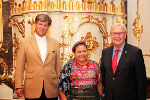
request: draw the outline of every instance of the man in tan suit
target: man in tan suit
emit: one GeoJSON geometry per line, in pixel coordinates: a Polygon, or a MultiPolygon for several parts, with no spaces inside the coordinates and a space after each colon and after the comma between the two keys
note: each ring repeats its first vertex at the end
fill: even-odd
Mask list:
{"type": "Polygon", "coordinates": [[[46,36],[46,33],[52,21],[51,20],[49,16],[44,14],[40,14],[36,16],[35,21],[35,34],[32,36],[28,38],[23,39],[20,43],[18,52],[17,57],[16,65],[15,80],[15,90],[18,96],[20,97],[24,95],[26,100],[40,100],[46,99],[51,100],[58,100],[58,85],[57,87],[58,82],[58,78],[60,73],[61,67],[60,54],[59,49],[59,45],[57,41],[53,39],[46,36]],[[25,81],[24,78],[24,70],[26,70],[25,77],[25,81]],[[23,80],[24,82],[24,87],[23,84],[23,80]]]}

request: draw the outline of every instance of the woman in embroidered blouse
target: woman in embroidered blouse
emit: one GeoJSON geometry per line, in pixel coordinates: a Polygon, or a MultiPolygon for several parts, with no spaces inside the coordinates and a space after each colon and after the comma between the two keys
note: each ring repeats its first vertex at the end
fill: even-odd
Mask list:
{"type": "Polygon", "coordinates": [[[75,43],[72,49],[72,51],[74,54],[75,58],[66,63],[61,71],[59,79],[59,89],[60,99],[63,100],[82,100],[80,99],[89,100],[99,100],[99,94],[100,96],[102,92],[102,88],[101,77],[100,68],[95,61],[93,61],[89,59],[88,58],[87,46],[85,42],[81,41],[79,41],[75,43]]]}

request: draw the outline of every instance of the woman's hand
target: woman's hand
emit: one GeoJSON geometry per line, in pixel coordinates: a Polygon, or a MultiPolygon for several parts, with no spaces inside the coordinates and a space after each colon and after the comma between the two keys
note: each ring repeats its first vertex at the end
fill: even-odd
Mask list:
{"type": "Polygon", "coordinates": [[[102,82],[99,82],[97,85],[97,89],[99,93],[99,95],[102,95],[103,91],[102,82]]]}

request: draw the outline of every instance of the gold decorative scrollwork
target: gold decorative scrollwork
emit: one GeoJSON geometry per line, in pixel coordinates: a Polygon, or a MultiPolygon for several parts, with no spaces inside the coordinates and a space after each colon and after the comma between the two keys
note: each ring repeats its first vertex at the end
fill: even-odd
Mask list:
{"type": "MultiPolygon", "coordinates": [[[[137,0],[137,13],[136,11],[137,16],[134,20],[133,27],[134,25],[133,34],[136,38],[137,40],[137,47],[139,47],[139,42],[141,38],[141,34],[143,33],[143,25],[140,25],[139,21],[140,17],[139,10],[139,0],[137,0]]],[[[150,57],[150,54],[143,54],[143,56],[145,56],[150,57]]]]}
{"type": "Polygon", "coordinates": [[[4,42],[0,42],[0,52],[3,51],[4,53],[8,53],[8,49],[4,49],[2,46],[4,42]]]}
{"type": "Polygon", "coordinates": [[[98,41],[97,43],[96,41],[96,37],[93,37],[91,33],[92,32],[88,32],[86,36],[85,37],[81,37],[81,40],[85,41],[87,45],[88,53],[89,57],[90,57],[92,53],[96,53],[96,49],[99,45],[98,41]]]}
{"type": "MultiPolygon", "coordinates": [[[[70,52],[71,47],[69,46],[71,46],[71,42],[72,36],[73,36],[75,32],[77,32],[80,26],[86,23],[91,23],[97,25],[99,29],[100,33],[102,33],[103,41],[103,48],[107,47],[111,44],[108,43],[108,33],[106,27],[106,20],[107,22],[106,18],[102,18],[102,20],[99,20],[99,18],[94,18],[93,16],[89,15],[90,16],[82,17],[77,19],[73,16],[64,16],[65,22],[66,24],[65,25],[66,29],[65,30],[62,34],[63,42],[60,44],[63,49],[61,55],[62,55],[61,58],[66,61],[72,58],[73,56],[71,50],[70,52]]],[[[94,50],[98,45],[98,44],[93,44],[95,45],[94,50]]],[[[94,39],[97,40],[94,37],[93,41],[94,43],[97,43],[95,42],[97,41],[94,42],[94,40],[94,39]]],[[[94,52],[93,48],[92,49],[94,52]]],[[[89,33],[88,34],[89,36],[89,33]]]]}
{"type": "Polygon", "coordinates": [[[50,0],[37,0],[39,1],[33,0],[25,0],[21,3],[23,4],[19,4],[13,0],[11,0],[11,1],[10,5],[11,3],[10,17],[17,15],[20,15],[25,13],[44,12],[65,12],[63,13],[70,12],[74,12],[75,9],[75,12],[82,13],[90,12],[91,13],[96,13],[110,15],[124,15],[125,13],[125,7],[123,2],[125,1],[121,0],[119,1],[121,2],[117,5],[113,4],[113,2],[108,3],[106,0],[50,0]]]}
{"type": "Polygon", "coordinates": [[[134,27],[133,31],[133,35],[136,37],[137,41],[137,47],[139,47],[139,42],[141,38],[141,34],[143,33],[143,25],[140,25],[139,22],[140,16],[138,10],[139,8],[138,3],[139,5],[139,0],[137,0],[137,13],[136,11],[137,16],[134,21],[133,25],[134,27]]]}
{"type": "Polygon", "coordinates": [[[4,73],[0,74],[0,81],[2,81],[6,79],[6,77],[7,79],[9,74],[8,73],[8,67],[2,58],[0,58],[0,67],[2,68],[3,72],[4,73]]]}
{"type": "Polygon", "coordinates": [[[25,21],[23,20],[20,22],[18,22],[18,19],[14,19],[12,20],[14,21],[9,23],[9,27],[13,27],[11,26],[13,25],[17,26],[18,30],[22,35],[23,39],[25,36],[25,21]]]}
{"type": "Polygon", "coordinates": [[[3,42],[1,40],[0,43],[0,49],[2,46],[3,42]]]}
{"type": "MultiPolygon", "coordinates": [[[[12,79],[7,77],[9,77],[9,75],[13,74],[11,73],[12,69],[13,68],[8,68],[8,67],[5,60],[4,61],[5,57],[4,59],[2,57],[4,56],[1,57],[0,58],[0,83],[3,82],[11,82],[11,84],[14,88],[14,83],[12,79]]],[[[5,54],[8,53],[8,49],[3,48],[6,47],[7,47],[9,43],[11,40],[8,39],[8,40],[1,42],[0,43],[1,47],[0,48],[0,57],[1,55],[2,53],[2,56],[4,52],[5,54]]],[[[9,35],[8,36],[9,38],[9,35]]]]}
{"type": "MultiPolygon", "coordinates": [[[[150,54],[143,54],[143,56],[150,57],[150,54]]],[[[150,53],[150,50],[149,51],[150,53]]]]}
{"type": "Polygon", "coordinates": [[[28,16],[28,24],[31,24],[31,33],[33,36],[34,32],[34,24],[35,16],[28,16]]]}
{"type": "MultiPolygon", "coordinates": [[[[8,71],[8,67],[2,58],[0,56],[0,70],[1,68],[0,80],[1,82],[6,79],[7,79],[9,74],[8,71]]],[[[0,43],[1,47],[0,48],[0,54],[1,52],[8,53],[8,49],[4,49],[2,46],[4,42],[5,41],[1,42],[0,43]]]]}
{"type": "Polygon", "coordinates": [[[14,35],[14,39],[13,37],[14,41],[14,45],[13,43],[14,51],[13,56],[16,56],[17,55],[17,51],[19,47],[19,37],[18,39],[15,32],[14,35]]]}
{"type": "Polygon", "coordinates": [[[128,24],[127,23],[126,19],[125,19],[121,17],[117,17],[116,19],[116,23],[126,24],[124,25],[128,24]]]}

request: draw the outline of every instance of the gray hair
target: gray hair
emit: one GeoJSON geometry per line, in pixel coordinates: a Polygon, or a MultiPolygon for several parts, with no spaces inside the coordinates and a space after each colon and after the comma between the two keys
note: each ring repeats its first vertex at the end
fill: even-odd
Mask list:
{"type": "Polygon", "coordinates": [[[44,14],[38,14],[35,19],[35,23],[37,23],[39,21],[44,22],[48,21],[48,25],[50,26],[52,21],[50,17],[48,15],[44,14]]]}
{"type": "Polygon", "coordinates": [[[120,23],[116,23],[111,26],[111,31],[114,27],[121,26],[124,28],[125,32],[127,32],[127,29],[125,25],[120,23]]]}

